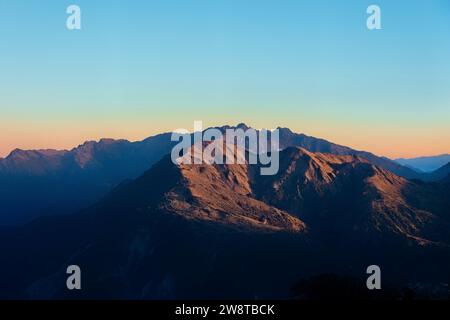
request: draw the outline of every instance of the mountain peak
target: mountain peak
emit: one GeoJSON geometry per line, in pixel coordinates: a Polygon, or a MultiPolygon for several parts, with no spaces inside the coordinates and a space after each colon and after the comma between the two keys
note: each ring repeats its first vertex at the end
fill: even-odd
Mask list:
{"type": "Polygon", "coordinates": [[[12,151],[11,152],[5,159],[10,160],[25,160],[38,157],[41,158],[52,157],[64,155],[67,151],[67,150],[42,149],[32,150],[26,150],[18,148],[17,148],[12,151]]]}
{"type": "Polygon", "coordinates": [[[249,129],[250,127],[248,126],[244,123],[240,123],[236,125],[236,129],[237,128],[245,130],[249,129]]]}
{"type": "Polygon", "coordinates": [[[288,134],[294,134],[292,130],[286,127],[277,127],[278,130],[283,133],[288,134]]]}
{"type": "Polygon", "coordinates": [[[244,123],[240,123],[235,126],[230,125],[226,125],[215,127],[211,127],[217,129],[224,133],[227,129],[241,129],[245,131],[246,130],[250,129],[251,127],[248,126],[244,123]]]}
{"type": "Polygon", "coordinates": [[[133,199],[131,205],[137,204],[144,208],[159,208],[161,214],[171,214],[188,220],[210,225],[220,226],[237,231],[300,233],[307,230],[304,224],[300,219],[253,197],[251,167],[247,164],[232,165],[186,164],[174,165],[169,156],[166,156],[142,176],[120,190],[120,194],[115,194],[113,199],[133,199]]]}
{"type": "Polygon", "coordinates": [[[25,155],[27,151],[24,150],[19,148],[15,148],[15,149],[11,151],[9,155],[8,154],[7,158],[21,156],[25,155]]]}

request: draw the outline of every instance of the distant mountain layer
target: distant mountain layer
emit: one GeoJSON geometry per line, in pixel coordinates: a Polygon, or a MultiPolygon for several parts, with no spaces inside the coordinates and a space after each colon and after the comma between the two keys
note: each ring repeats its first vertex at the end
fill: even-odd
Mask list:
{"type": "Polygon", "coordinates": [[[275,176],[260,176],[258,165],[174,165],[169,156],[165,156],[150,169],[134,180],[121,184],[94,206],[77,214],[41,218],[28,225],[0,231],[0,251],[5,263],[0,265],[0,298],[58,299],[63,298],[165,299],[230,298],[289,298],[292,288],[299,280],[323,273],[349,274],[364,277],[367,266],[375,263],[382,266],[383,284],[401,287],[410,283],[429,283],[436,286],[447,282],[450,265],[450,211],[449,186],[445,184],[429,184],[405,179],[370,163],[367,159],[358,156],[315,153],[296,147],[288,147],[280,153],[280,170],[275,176]],[[65,289],[65,269],[68,264],[78,264],[84,271],[83,290],[76,292],[65,289]]]}
{"type": "MultiPolygon", "coordinates": [[[[73,212],[92,204],[116,186],[126,180],[135,178],[141,174],[164,156],[170,152],[175,143],[170,140],[171,133],[165,133],[137,142],[130,142],[126,140],[103,139],[98,142],[89,141],[69,151],[43,150],[15,150],[7,157],[0,160],[0,201],[2,205],[0,209],[0,225],[11,224],[18,224],[29,221],[39,216],[49,214],[73,212]]],[[[320,152],[341,155],[355,155],[363,158],[377,166],[409,179],[419,179],[434,180],[434,176],[421,174],[411,169],[386,158],[376,156],[367,152],[354,150],[350,148],[332,143],[325,140],[294,133],[286,128],[280,128],[280,147],[284,149],[288,147],[300,147],[313,152],[320,152]]],[[[249,128],[244,124],[239,124],[238,128],[245,129],[249,128]]],[[[235,127],[223,126],[221,130],[235,127]]]]}
{"type": "Polygon", "coordinates": [[[431,172],[437,170],[448,163],[450,163],[450,154],[443,154],[443,155],[423,157],[405,159],[405,158],[396,159],[395,161],[403,166],[407,166],[416,170],[420,172],[431,172]]]}
{"type": "Polygon", "coordinates": [[[0,224],[14,224],[26,222],[41,215],[76,211],[93,203],[121,182],[128,179],[133,179],[141,174],[164,155],[170,152],[173,145],[170,141],[170,134],[163,134],[137,142],[131,142],[124,140],[103,139],[98,142],[89,141],[69,151],[43,150],[15,150],[7,157],[0,160],[0,224]]]}

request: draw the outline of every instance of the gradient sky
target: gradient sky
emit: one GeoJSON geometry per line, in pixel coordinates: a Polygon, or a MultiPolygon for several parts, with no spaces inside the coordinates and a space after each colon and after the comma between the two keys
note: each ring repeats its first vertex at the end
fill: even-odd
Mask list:
{"type": "Polygon", "coordinates": [[[6,156],[13,148],[71,148],[83,142],[104,137],[138,139],[160,132],[181,128],[192,129],[194,120],[203,120],[206,125],[236,124],[242,122],[257,127],[287,126],[293,130],[390,157],[405,157],[450,153],[450,1],[446,0],[340,0],[160,0],[156,1],[72,0],[0,0],[0,156],[6,156]],[[66,30],[66,7],[71,4],[80,5],[82,12],[82,31],[66,30]],[[370,31],[366,28],[366,7],[377,3],[382,9],[382,30],[370,31]]]}

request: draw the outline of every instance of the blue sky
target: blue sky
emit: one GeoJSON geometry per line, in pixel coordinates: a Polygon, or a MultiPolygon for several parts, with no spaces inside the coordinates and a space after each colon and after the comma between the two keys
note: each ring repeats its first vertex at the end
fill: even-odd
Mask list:
{"type": "Polygon", "coordinates": [[[96,0],[50,1],[0,0],[0,151],[0,156],[7,154],[13,147],[34,148],[46,147],[67,148],[85,140],[108,136],[138,139],[157,132],[192,126],[194,119],[203,120],[208,125],[245,122],[258,127],[288,126],[296,130],[355,147],[394,157],[450,152],[450,32],[450,2],[445,0],[375,1],[353,0],[338,1],[264,0],[197,0],[117,1],[96,0]],[[79,5],[82,11],[82,31],[66,30],[66,7],[71,4],[79,5]],[[382,14],[382,30],[370,31],[366,28],[366,8],[371,4],[380,5],[382,14]]]}

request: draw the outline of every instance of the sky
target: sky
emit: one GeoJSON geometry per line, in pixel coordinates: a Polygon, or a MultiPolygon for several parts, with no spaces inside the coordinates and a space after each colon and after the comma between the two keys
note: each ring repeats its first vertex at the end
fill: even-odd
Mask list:
{"type": "Polygon", "coordinates": [[[69,149],[86,141],[105,137],[138,140],[157,133],[183,128],[192,130],[194,120],[202,120],[205,126],[244,123],[259,128],[288,127],[295,131],[392,158],[450,153],[450,1],[446,0],[313,0],[130,0],[126,1],[110,0],[0,0],[0,158],[15,148],[30,149],[48,148],[69,149]],[[381,8],[382,30],[367,30],[367,6],[375,4],[381,8]],[[68,30],[66,8],[73,3],[81,8],[81,30],[68,30]]]}

